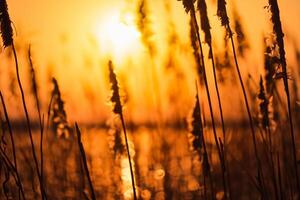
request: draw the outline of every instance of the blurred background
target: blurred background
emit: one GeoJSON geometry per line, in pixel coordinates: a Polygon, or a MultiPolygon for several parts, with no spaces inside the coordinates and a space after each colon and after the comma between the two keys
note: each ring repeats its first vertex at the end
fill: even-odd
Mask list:
{"type": "MultiPolygon", "coordinates": [[[[135,0],[119,1],[89,0],[85,1],[77,0],[46,0],[42,1],[34,0],[21,1],[15,0],[8,0],[9,11],[15,28],[15,39],[20,61],[22,79],[28,92],[30,78],[28,64],[27,51],[30,44],[44,113],[50,100],[50,93],[52,89],[51,78],[55,76],[60,87],[70,122],[75,120],[85,123],[103,123],[110,115],[109,97],[110,95],[107,64],[109,59],[113,60],[120,83],[128,121],[139,123],[151,123],[158,117],[165,122],[183,121],[190,112],[193,105],[195,91],[196,67],[191,46],[189,18],[182,8],[182,2],[174,0],[155,1],[146,1],[145,5],[141,5],[141,1],[135,0]]],[[[266,7],[268,0],[258,1],[237,1],[232,0],[227,2],[232,25],[236,19],[241,22],[247,42],[247,47],[244,54],[240,59],[241,70],[250,89],[258,92],[259,75],[263,74],[264,54],[264,37],[272,38],[272,28],[269,21],[271,15],[266,7]]],[[[297,81],[299,72],[299,54],[297,62],[297,50],[300,46],[299,36],[300,32],[300,2],[296,0],[279,0],[282,22],[285,34],[289,73],[293,75],[292,81],[297,81]]],[[[240,105],[242,101],[239,86],[232,88],[235,84],[236,74],[234,70],[229,73],[225,71],[220,72],[218,77],[224,79],[220,85],[226,122],[244,120],[244,108],[240,105]],[[236,109],[232,113],[232,104],[236,109]]],[[[11,116],[15,119],[20,119],[20,103],[19,92],[16,88],[16,82],[12,59],[8,59],[11,55],[10,50],[2,50],[0,68],[0,87],[9,100],[11,116]]],[[[216,0],[209,0],[207,6],[213,34],[213,44],[217,58],[223,59],[226,47],[224,41],[225,33],[216,15],[216,0]]],[[[207,64],[210,87],[214,88],[210,63],[207,64]]],[[[31,103],[31,116],[35,118],[34,101],[27,101],[31,103]]],[[[208,111],[206,99],[203,98],[205,112],[208,111]]],[[[204,45],[206,59],[208,54],[208,46],[204,45]]],[[[232,55],[230,48],[227,48],[230,57],[232,55]]],[[[213,93],[213,100],[217,96],[213,93]]],[[[215,111],[219,112],[216,105],[215,111]]]]}

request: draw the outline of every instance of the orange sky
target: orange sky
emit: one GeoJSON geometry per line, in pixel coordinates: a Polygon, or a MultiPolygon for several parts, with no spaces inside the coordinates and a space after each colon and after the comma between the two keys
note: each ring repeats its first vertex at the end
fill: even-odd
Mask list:
{"type": "MultiPolygon", "coordinates": [[[[73,99],[79,99],[83,96],[82,87],[92,88],[96,97],[101,99],[99,111],[108,111],[107,102],[109,92],[105,81],[105,74],[101,74],[106,66],[107,58],[114,58],[121,74],[130,71],[119,66],[140,66],[131,70],[141,70],[141,66],[146,66],[144,61],[147,57],[138,35],[135,31],[134,18],[136,10],[136,0],[112,0],[108,1],[100,0],[28,0],[24,1],[14,0],[8,0],[9,11],[17,31],[17,39],[27,44],[31,44],[35,62],[38,73],[45,75],[50,66],[55,66],[51,71],[61,84],[62,90],[67,102],[67,108],[80,116],[81,110],[75,106],[78,102],[73,99]],[[128,20],[130,28],[128,29],[118,25],[114,30],[122,34],[117,33],[112,37],[121,37],[126,31],[131,37],[130,42],[124,43],[122,48],[115,45],[122,40],[111,41],[109,23],[121,17],[126,18],[128,13],[133,18],[128,20]],[[85,86],[76,85],[85,83],[85,86]]],[[[254,1],[250,0],[228,1],[229,8],[236,7],[241,17],[251,44],[251,53],[243,64],[247,63],[248,69],[252,73],[257,73],[257,69],[250,66],[260,66],[262,62],[262,51],[261,46],[263,34],[271,33],[271,28],[268,21],[269,16],[263,7],[267,4],[267,0],[254,1]]],[[[283,25],[286,34],[288,50],[293,44],[293,40],[300,47],[299,37],[300,33],[300,0],[279,0],[283,25]]],[[[157,43],[158,57],[161,58],[165,49],[165,40],[167,36],[167,21],[164,1],[158,0],[148,1],[153,33],[153,40],[157,43]]],[[[189,29],[187,22],[187,16],[182,8],[182,3],[175,0],[169,0],[171,5],[172,19],[180,38],[185,46],[189,43],[188,39],[189,29]]],[[[209,14],[215,41],[222,41],[222,32],[216,16],[216,5],[209,0],[209,14]]],[[[288,51],[288,62],[293,63],[295,58],[292,50],[288,51]]],[[[193,97],[194,93],[191,90],[187,98],[193,97]]],[[[131,84],[137,86],[132,79],[131,84]]],[[[193,88],[193,79],[190,87],[193,88]]],[[[90,113],[96,112],[91,109],[90,113]]]]}

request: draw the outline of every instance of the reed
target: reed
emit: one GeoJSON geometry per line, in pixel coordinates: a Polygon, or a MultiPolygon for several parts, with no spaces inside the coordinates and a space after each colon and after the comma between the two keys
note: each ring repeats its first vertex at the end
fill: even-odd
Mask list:
{"type": "Polygon", "coordinates": [[[196,100],[192,115],[191,127],[192,141],[192,146],[194,150],[202,161],[203,176],[204,188],[205,198],[207,199],[206,181],[206,177],[208,177],[210,183],[211,195],[211,199],[215,199],[215,190],[213,185],[211,169],[208,157],[207,149],[204,135],[204,131],[202,121],[201,112],[200,101],[198,91],[197,81],[196,83],[196,100]]]}
{"type": "Polygon", "coordinates": [[[15,63],[17,79],[22,99],[22,103],[26,119],[26,122],[29,135],[30,139],[32,153],[38,178],[39,181],[41,194],[43,199],[47,199],[46,193],[42,183],[41,176],[39,169],[39,166],[37,158],[36,152],[32,135],[30,119],[27,108],[23,88],[20,77],[19,70],[18,60],[16,51],[13,40],[13,30],[11,24],[12,23],[9,16],[8,11],[7,4],[5,0],[1,1],[0,2],[0,19],[1,25],[0,27],[1,31],[1,35],[4,47],[6,47],[11,46],[13,53],[15,63]]]}
{"type": "Polygon", "coordinates": [[[87,161],[85,152],[84,147],[82,143],[81,136],[81,132],[79,128],[77,123],[75,123],[75,125],[77,136],[77,140],[80,152],[81,158],[84,168],[87,178],[91,194],[91,196],[92,200],[96,200],[95,192],[93,186],[91,179],[91,178],[87,164],[87,161]]]}
{"type": "MultiPolygon", "coordinates": [[[[221,149],[222,155],[222,162],[221,160],[223,171],[223,180],[226,181],[227,172],[226,167],[225,147],[226,143],[225,125],[224,121],[222,104],[219,89],[216,72],[216,66],[215,62],[213,49],[212,44],[211,28],[208,16],[207,9],[206,1],[204,0],[197,0],[197,8],[200,14],[201,28],[202,30],[205,34],[205,41],[209,47],[209,57],[211,61],[212,65],[214,82],[216,91],[220,116],[222,128],[224,149],[221,149]]],[[[223,182],[224,188],[225,196],[227,196],[227,185],[225,181],[224,184],[223,182]]],[[[229,194],[229,198],[231,198],[230,190],[231,189],[228,190],[229,194]]],[[[227,176],[227,180],[230,186],[230,181],[228,177],[227,176]]]]}
{"type": "MultiPolygon", "coordinates": [[[[67,138],[71,137],[72,135],[72,129],[69,124],[67,118],[67,114],[64,107],[64,101],[62,98],[58,83],[56,79],[52,77],[53,88],[51,96],[50,103],[48,109],[48,118],[50,118],[51,124],[55,133],[56,133],[58,137],[67,138]]],[[[50,121],[46,122],[49,123],[49,122],[50,121]]]]}
{"type": "Polygon", "coordinates": [[[18,187],[23,199],[27,199],[25,197],[23,186],[20,177],[18,169],[17,161],[16,150],[15,142],[12,130],[12,128],[7,111],[6,106],[4,99],[4,98],[1,91],[0,90],[0,95],[2,104],[3,112],[4,110],[5,119],[7,124],[11,142],[13,154],[13,158],[15,171],[16,174],[18,187]]]}
{"type": "Polygon", "coordinates": [[[278,190],[276,176],[276,171],[273,156],[273,145],[271,133],[270,123],[269,114],[270,114],[269,109],[269,99],[266,94],[263,79],[261,75],[260,80],[260,85],[259,83],[260,88],[258,96],[258,98],[260,101],[259,105],[260,111],[262,128],[263,128],[266,134],[268,139],[268,143],[269,157],[271,164],[271,171],[272,175],[271,180],[272,178],[273,187],[275,195],[275,198],[278,200],[279,198],[278,193],[279,191],[278,190]]]}
{"type": "Polygon", "coordinates": [[[242,89],[242,92],[245,104],[249,122],[250,128],[251,128],[252,138],[254,148],[254,152],[256,160],[256,165],[258,176],[259,178],[262,172],[261,170],[261,166],[257,148],[256,136],[252,117],[248,100],[245,87],[244,84],[240,70],[240,69],[234,43],[232,30],[230,26],[230,23],[226,7],[226,1],[224,0],[218,0],[218,3],[217,14],[221,22],[221,25],[225,27],[226,31],[227,34],[230,39],[235,62],[236,70],[238,74],[239,81],[242,89]]]}
{"type": "Polygon", "coordinates": [[[269,6],[271,13],[271,21],[273,25],[273,31],[276,36],[276,41],[279,48],[279,57],[281,66],[283,83],[284,85],[287,101],[288,111],[288,115],[290,127],[290,131],[292,143],[293,154],[294,166],[296,181],[298,193],[299,196],[300,186],[298,171],[298,166],[297,162],[296,145],[294,132],[293,123],[293,117],[291,107],[291,99],[289,90],[289,86],[287,72],[287,64],[285,56],[285,52],[284,41],[283,39],[284,35],[282,28],[280,17],[280,11],[279,9],[277,0],[269,0],[269,6]]]}
{"type": "Polygon", "coordinates": [[[280,194],[280,199],[283,200],[284,198],[284,193],[282,184],[282,180],[281,175],[282,177],[280,162],[279,153],[277,153],[276,157],[277,163],[277,167],[278,173],[277,171],[278,175],[279,188],[280,194]]]}
{"type": "MultiPolygon", "coordinates": [[[[195,12],[194,1],[190,0],[184,0],[182,1],[186,12],[190,15],[194,29],[193,29],[197,39],[200,51],[200,54],[201,60],[197,60],[197,62],[202,63],[198,66],[202,66],[203,72],[202,70],[203,79],[204,77],[205,88],[209,105],[211,120],[212,120],[212,124],[214,139],[216,144],[222,172],[222,181],[224,189],[224,193],[226,194],[227,193],[224,167],[224,161],[221,149],[220,148],[216,131],[215,121],[214,116],[212,104],[208,82],[206,73],[206,69],[204,59],[203,50],[200,36],[199,29],[195,12]]],[[[225,198],[227,198],[227,195],[225,195],[225,198]]]]}
{"type": "MultiPolygon", "coordinates": [[[[9,190],[9,185],[10,177],[12,176],[14,179],[17,186],[19,184],[15,174],[14,175],[15,169],[12,162],[9,159],[3,147],[0,147],[0,160],[2,165],[1,168],[1,172],[3,169],[4,175],[4,182],[3,180],[2,185],[4,196],[5,196],[7,200],[10,199],[9,190]]],[[[20,198],[20,192],[19,194],[19,200],[20,198]]]]}
{"type": "Polygon", "coordinates": [[[117,78],[113,68],[113,64],[112,61],[109,61],[108,65],[109,69],[109,78],[111,85],[112,95],[110,99],[113,104],[113,112],[120,117],[124,134],[126,147],[129,164],[130,168],[131,178],[133,193],[134,200],[137,200],[137,196],[135,186],[134,174],[131,159],[129,146],[125,122],[123,115],[121,100],[119,92],[119,88],[117,78]]]}
{"type": "Polygon", "coordinates": [[[237,49],[239,54],[243,59],[246,56],[245,51],[250,48],[249,43],[246,36],[243,25],[241,21],[241,19],[237,12],[238,11],[234,9],[233,15],[234,25],[234,30],[237,36],[237,49]]]}
{"type": "Polygon", "coordinates": [[[41,113],[39,96],[38,93],[38,88],[35,71],[33,65],[31,51],[31,49],[29,45],[28,52],[28,59],[30,68],[31,80],[31,89],[35,99],[36,106],[38,113],[39,124],[40,132],[40,163],[41,181],[44,186],[44,163],[43,144],[44,126],[44,117],[42,117],[41,113]]]}

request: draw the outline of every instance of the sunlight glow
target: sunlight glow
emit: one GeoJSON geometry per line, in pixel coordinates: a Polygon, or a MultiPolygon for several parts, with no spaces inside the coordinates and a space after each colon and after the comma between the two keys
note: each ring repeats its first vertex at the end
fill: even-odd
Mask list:
{"type": "Polygon", "coordinates": [[[129,13],[121,14],[116,14],[111,16],[102,23],[97,26],[96,35],[99,41],[101,47],[106,51],[110,52],[115,59],[120,60],[124,59],[128,56],[133,54],[136,52],[139,45],[140,32],[137,29],[134,22],[134,16],[129,13]]]}

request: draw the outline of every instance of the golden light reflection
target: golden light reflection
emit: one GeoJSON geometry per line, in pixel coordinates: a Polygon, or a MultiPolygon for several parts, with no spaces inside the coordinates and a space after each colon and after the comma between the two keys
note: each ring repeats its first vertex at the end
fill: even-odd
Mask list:
{"type": "Polygon", "coordinates": [[[99,44],[104,51],[105,52],[111,53],[114,58],[118,61],[124,60],[127,57],[133,54],[138,50],[140,43],[140,33],[137,29],[135,25],[135,20],[134,16],[130,13],[116,13],[116,14],[108,16],[105,20],[98,24],[95,32],[96,36],[99,41],[99,44]]]}
{"type": "Polygon", "coordinates": [[[124,194],[125,199],[131,199],[133,195],[132,189],[131,178],[130,169],[128,159],[127,157],[123,157],[121,161],[121,165],[122,169],[121,173],[122,173],[123,188],[124,194]]]}
{"type": "MultiPolygon", "coordinates": [[[[127,199],[132,199],[133,195],[132,184],[132,179],[130,171],[130,167],[129,165],[128,158],[125,156],[123,156],[121,160],[121,177],[123,184],[124,198],[127,199]]],[[[133,157],[134,159],[135,153],[134,148],[134,144],[130,139],[129,141],[129,147],[131,158],[131,162],[133,167],[133,171],[135,171],[135,163],[133,157]]],[[[135,177],[134,178],[135,180],[135,177]]],[[[135,181],[136,183],[136,180],[135,181]]]]}

